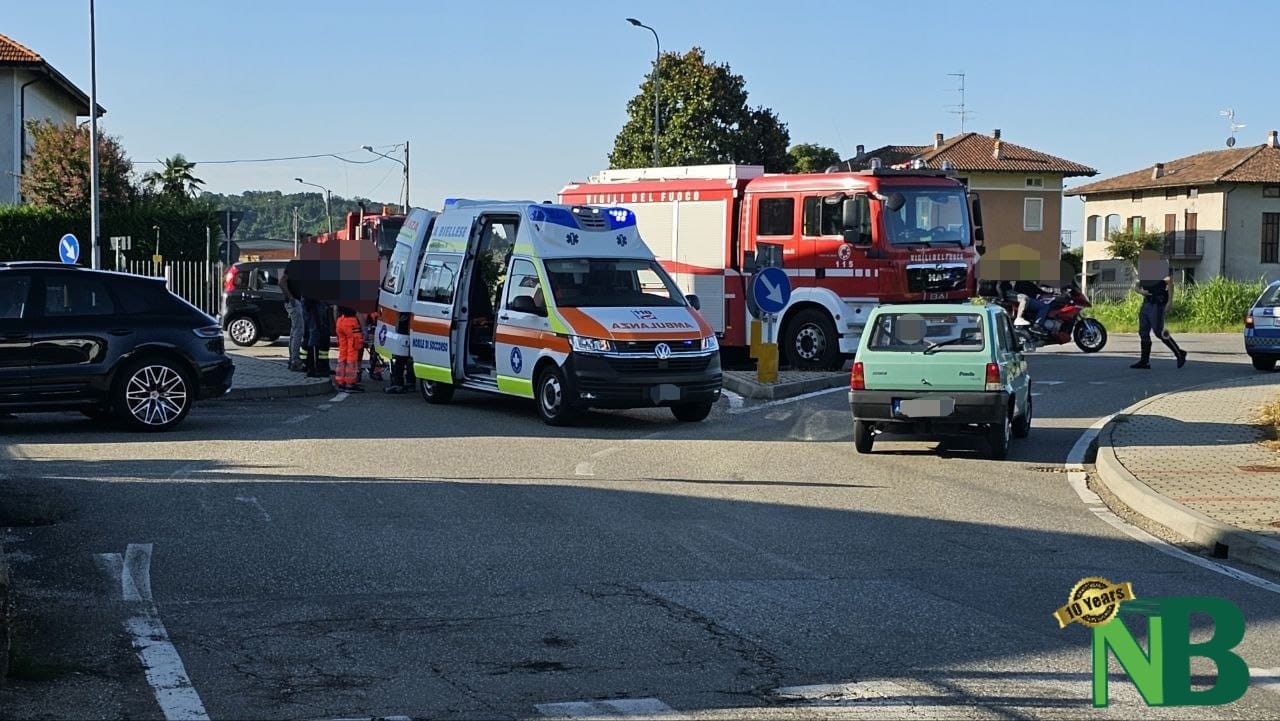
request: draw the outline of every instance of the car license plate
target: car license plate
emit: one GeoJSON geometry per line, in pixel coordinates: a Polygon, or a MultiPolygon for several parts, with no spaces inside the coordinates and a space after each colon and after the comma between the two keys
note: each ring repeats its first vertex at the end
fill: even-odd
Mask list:
{"type": "Polygon", "coordinates": [[[936,399],[894,399],[893,404],[894,414],[909,417],[941,417],[951,415],[954,411],[955,400],[951,398],[940,398],[936,399]]]}
{"type": "Polygon", "coordinates": [[[677,401],[681,399],[681,390],[679,386],[672,384],[662,384],[654,387],[651,391],[655,402],[677,401]]]}

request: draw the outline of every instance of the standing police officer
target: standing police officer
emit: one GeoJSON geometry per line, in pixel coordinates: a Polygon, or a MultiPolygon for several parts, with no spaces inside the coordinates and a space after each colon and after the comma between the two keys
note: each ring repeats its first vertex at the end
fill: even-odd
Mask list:
{"type": "Polygon", "coordinates": [[[1139,329],[1141,353],[1140,360],[1129,367],[1136,369],[1149,369],[1152,344],[1150,334],[1154,331],[1160,339],[1174,354],[1179,369],[1185,365],[1187,353],[1178,346],[1165,327],[1166,312],[1171,303],[1173,282],[1169,272],[1155,251],[1143,250],[1139,260],[1139,278],[1135,291],[1144,297],[1139,316],[1139,329]]]}

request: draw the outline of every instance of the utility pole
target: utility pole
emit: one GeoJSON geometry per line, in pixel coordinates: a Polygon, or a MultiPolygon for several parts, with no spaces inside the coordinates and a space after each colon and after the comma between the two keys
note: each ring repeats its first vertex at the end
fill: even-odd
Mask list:
{"type": "Polygon", "coordinates": [[[404,151],[404,181],[405,187],[403,212],[407,216],[409,212],[409,183],[410,179],[409,170],[409,142],[406,139],[404,151]]]}
{"type": "Polygon", "coordinates": [[[294,258],[298,258],[299,248],[299,210],[297,206],[294,206],[293,211],[293,234],[294,258]]]}

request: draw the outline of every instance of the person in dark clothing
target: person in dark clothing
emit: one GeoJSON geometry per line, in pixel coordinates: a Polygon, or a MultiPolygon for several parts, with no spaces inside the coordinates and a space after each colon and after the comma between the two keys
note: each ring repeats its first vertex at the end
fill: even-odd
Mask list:
{"type": "Polygon", "coordinates": [[[306,377],[327,378],[332,375],[328,359],[328,352],[330,348],[330,327],[331,307],[323,301],[311,298],[304,298],[304,313],[307,321],[304,340],[306,377]]]}
{"type": "Polygon", "coordinates": [[[1013,324],[1020,326],[1027,326],[1032,324],[1023,317],[1028,309],[1036,313],[1035,325],[1042,327],[1051,308],[1050,304],[1039,300],[1040,295],[1055,291],[1034,281],[1020,280],[1015,282],[1003,281],[999,284],[1000,294],[1007,300],[1016,300],[1019,304],[1013,324]]]}
{"type": "Polygon", "coordinates": [[[301,275],[300,260],[290,260],[281,275],[279,286],[285,298],[286,311],[290,321],[289,352],[288,368],[293,371],[302,371],[307,370],[300,357],[306,322],[304,315],[300,280],[297,276],[301,275]]]}
{"type": "Polygon", "coordinates": [[[1159,279],[1140,279],[1135,290],[1144,298],[1139,315],[1139,330],[1141,355],[1140,360],[1129,367],[1136,369],[1149,369],[1152,344],[1150,336],[1153,331],[1173,353],[1177,361],[1177,367],[1182,368],[1185,364],[1188,354],[1178,346],[1165,327],[1165,317],[1172,298],[1172,278],[1168,275],[1159,279]]]}

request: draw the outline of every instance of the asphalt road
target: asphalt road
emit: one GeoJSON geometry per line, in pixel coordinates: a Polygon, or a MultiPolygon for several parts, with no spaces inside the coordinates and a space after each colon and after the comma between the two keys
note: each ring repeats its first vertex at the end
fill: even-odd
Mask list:
{"type": "MultiPolygon", "coordinates": [[[[1173,558],[1135,540],[1087,511],[1061,471],[1070,448],[1092,422],[1154,393],[1253,373],[1237,336],[1186,336],[1192,360],[1181,370],[1157,351],[1156,369],[1129,370],[1137,341],[1117,335],[1103,354],[1045,349],[1031,357],[1038,418],[1006,462],[986,461],[980,441],[878,440],[873,456],[856,455],[843,391],[773,405],[722,406],[704,423],[684,425],[661,410],[593,413],[574,429],[548,429],[526,403],[463,393],[449,406],[428,406],[417,396],[360,395],[203,405],[177,433],[137,436],[63,413],[0,420],[0,521],[14,568],[17,620],[13,678],[0,692],[0,715],[18,718],[160,718],[163,708],[204,708],[209,718],[538,718],[556,715],[659,712],[690,718],[933,717],[996,718],[1098,717],[1204,718],[1205,708],[1147,709],[1129,681],[1113,681],[1111,707],[1091,710],[1089,635],[1079,625],[1060,630],[1052,616],[1077,580],[1094,575],[1132,583],[1137,596],[1223,596],[1244,610],[1249,629],[1238,651],[1255,668],[1280,669],[1280,595],[1173,558]],[[149,647],[150,676],[129,644],[140,617],[147,637],[171,641],[149,647]],[[98,554],[120,554],[127,585],[98,554]],[[615,698],[612,710],[586,704],[615,698]]],[[[1280,686],[1258,683],[1236,704],[1211,710],[1213,717],[1280,718],[1280,686]]]]}

